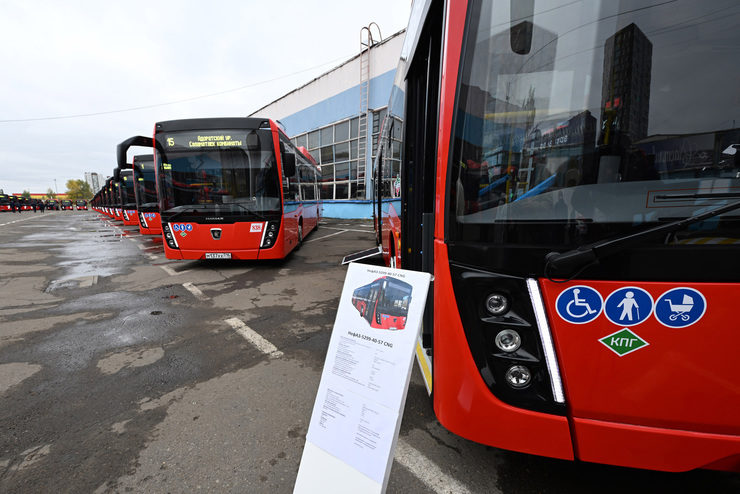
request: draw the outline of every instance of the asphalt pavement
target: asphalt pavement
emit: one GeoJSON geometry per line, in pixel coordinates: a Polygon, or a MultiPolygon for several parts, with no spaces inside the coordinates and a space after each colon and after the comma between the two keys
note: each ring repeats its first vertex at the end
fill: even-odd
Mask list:
{"type": "MultiPolygon", "coordinates": [[[[137,229],[116,224],[91,212],[0,213],[0,493],[216,492],[292,493],[346,269],[339,264],[344,255],[373,246],[371,221],[324,219],[299,250],[280,261],[173,261],[165,259],[160,238],[139,236],[137,229]]],[[[740,475],[706,471],[672,474],[555,460],[494,449],[454,436],[437,423],[421,377],[415,367],[387,492],[397,493],[740,492],[740,475]]]]}

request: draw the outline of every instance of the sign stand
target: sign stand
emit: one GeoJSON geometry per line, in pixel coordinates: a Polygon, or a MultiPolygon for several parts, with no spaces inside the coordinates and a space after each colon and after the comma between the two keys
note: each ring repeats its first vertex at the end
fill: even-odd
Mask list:
{"type": "Polygon", "coordinates": [[[386,490],[410,379],[416,342],[419,335],[431,275],[426,273],[351,263],[348,269],[313,411],[294,489],[295,494],[318,493],[346,493],[350,488],[354,494],[381,494],[386,490]]]}

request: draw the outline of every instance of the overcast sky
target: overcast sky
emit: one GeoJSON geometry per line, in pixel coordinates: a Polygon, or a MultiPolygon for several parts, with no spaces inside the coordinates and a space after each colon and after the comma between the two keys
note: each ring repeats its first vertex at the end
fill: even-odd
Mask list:
{"type": "Polygon", "coordinates": [[[110,176],[115,165],[115,145],[133,135],[151,136],[155,121],[199,117],[245,116],[360,52],[360,29],[374,20],[385,38],[406,27],[412,0],[214,0],[204,1],[168,0],[82,1],[0,0],[0,175],[0,188],[7,193],[19,193],[25,189],[39,194],[56,185],[61,194],[68,179],[84,179],[85,171],[110,176]]]}

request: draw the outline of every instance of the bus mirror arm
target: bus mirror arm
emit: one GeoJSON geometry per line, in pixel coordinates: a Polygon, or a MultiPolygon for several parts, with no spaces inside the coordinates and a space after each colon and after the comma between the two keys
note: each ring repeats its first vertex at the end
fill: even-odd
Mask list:
{"type": "Polygon", "coordinates": [[[132,168],[126,161],[127,151],[132,146],[153,147],[153,139],[149,137],[139,136],[135,136],[118,143],[116,151],[117,163],[117,167],[121,169],[132,168]]]}
{"type": "MultiPolygon", "coordinates": [[[[578,275],[581,271],[605,257],[621,251],[630,246],[639,243],[645,239],[653,236],[680,231],[688,226],[734,210],[740,209],[740,200],[719,207],[672,222],[614,238],[583,245],[575,249],[561,253],[551,252],[545,255],[545,275],[549,278],[552,273],[568,273],[571,279],[578,275]]],[[[717,194],[717,196],[726,197],[728,194],[717,194]]],[[[706,198],[707,194],[703,194],[701,198],[706,198]]]]}

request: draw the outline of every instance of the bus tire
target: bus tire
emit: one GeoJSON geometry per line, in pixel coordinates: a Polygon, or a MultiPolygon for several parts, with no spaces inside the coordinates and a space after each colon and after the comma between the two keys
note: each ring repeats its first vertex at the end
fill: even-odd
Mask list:
{"type": "Polygon", "coordinates": [[[303,226],[302,217],[299,221],[298,226],[298,239],[297,248],[301,247],[303,243],[303,226]]]}

